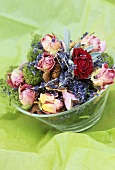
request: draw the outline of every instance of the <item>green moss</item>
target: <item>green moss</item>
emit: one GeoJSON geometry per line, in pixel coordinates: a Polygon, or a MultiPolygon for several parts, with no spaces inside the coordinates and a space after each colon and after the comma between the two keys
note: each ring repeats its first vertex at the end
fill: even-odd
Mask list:
{"type": "Polygon", "coordinates": [[[8,97],[9,101],[9,104],[15,104],[20,107],[22,106],[22,105],[19,100],[19,96],[18,91],[17,89],[13,89],[12,87],[8,85],[6,81],[8,77],[7,78],[7,73],[11,73],[14,69],[18,67],[19,66],[10,66],[6,73],[5,77],[0,79],[0,93],[2,97],[8,97]]]}
{"type": "Polygon", "coordinates": [[[34,49],[32,48],[30,48],[28,52],[26,58],[27,56],[27,60],[30,62],[32,62],[37,59],[36,58],[41,52],[42,54],[42,50],[38,49],[36,49],[36,53],[34,53],[34,49]]]}
{"type": "Polygon", "coordinates": [[[9,99],[9,104],[15,104],[20,107],[22,106],[22,105],[19,100],[19,97],[18,90],[15,90],[6,83],[6,79],[0,79],[0,92],[2,97],[8,97],[9,99]]]}
{"type": "Polygon", "coordinates": [[[11,73],[14,69],[18,67],[19,66],[10,66],[8,70],[7,69],[7,73],[11,73]]]}
{"type": "Polygon", "coordinates": [[[32,35],[31,44],[32,48],[34,45],[34,47],[38,45],[38,42],[40,42],[42,37],[38,34],[33,33],[32,35]]]}
{"type": "Polygon", "coordinates": [[[5,79],[7,79],[7,74],[12,72],[14,69],[18,67],[19,66],[10,66],[8,70],[7,70],[5,75],[5,79]]]}
{"type": "Polygon", "coordinates": [[[24,79],[25,77],[25,82],[28,84],[30,84],[34,86],[39,85],[42,79],[42,77],[41,73],[38,69],[34,68],[34,66],[29,67],[26,65],[25,65],[22,71],[23,71],[24,79]]]}
{"type": "Polygon", "coordinates": [[[37,34],[32,34],[31,47],[28,52],[27,55],[27,60],[30,62],[34,61],[35,59],[36,61],[36,57],[43,52],[42,51],[40,48],[41,46],[40,47],[39,43],[41,40],[41,36],[37,34]]]}
{"type": "Polygon", "coordinates": [[[18,90],[15,90],[11,88],[9,97],[10,97],[11,102],[16,105],[20,107],[22,107],[22,105],[19,100],[19,95],[18,90]]]}
{"type": "Polygon", "coordinates": [[[108,54],[106,53],[102,53],[101,58],[102,56],[103,61],[108,63],[109,68],[113,66],[114,65],[114,61],[112,57],[108,54]]]}

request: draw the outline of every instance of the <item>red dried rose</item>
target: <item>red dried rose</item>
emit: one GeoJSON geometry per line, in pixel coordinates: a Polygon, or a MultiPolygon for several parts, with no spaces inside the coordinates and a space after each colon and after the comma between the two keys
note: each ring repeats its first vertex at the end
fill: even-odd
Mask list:
{"type": "Polygon", "coordinates": [[[85,51],[81,48],[74,48],[73,51],[72,58],[76,67],[74,70],[74,75],[77,76],[79,77],[77,78],[83,79],[88,78],[88,76],[92,73],[93,69],[92,57],[91,56],[87,51],[85,51]]]}

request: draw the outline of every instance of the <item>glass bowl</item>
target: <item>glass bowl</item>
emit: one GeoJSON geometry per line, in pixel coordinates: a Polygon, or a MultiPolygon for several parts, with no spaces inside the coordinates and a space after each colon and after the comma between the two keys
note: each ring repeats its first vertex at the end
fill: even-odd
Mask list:
{"type": "Polygon", "coordinates": [[[109,92],[109,86],[108,86],[103,90],[102,90],[95,96],[91,99],[85,103],[79,106],[75,107],[70,110],[55,114],[39,114],[31,113],[18,107],[19,106],[15,106],[19,111],[29,116],[31,116],[49,125],[62,132],[68,131],[79,132],[80,132],[89,128],[92,126],[100,119],[106,103],[109,92]]]}

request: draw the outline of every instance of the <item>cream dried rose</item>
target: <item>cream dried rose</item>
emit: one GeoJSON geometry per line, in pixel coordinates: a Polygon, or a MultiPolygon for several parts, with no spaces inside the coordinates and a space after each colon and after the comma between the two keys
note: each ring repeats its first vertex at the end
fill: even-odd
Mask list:
{"type": "Polygon", "coordinates": [[[39,100],[41,103],[43,111],[48,114],[51,113],[55,113],[59,111],[63,106],[64,105],[62,101],[58,99],[57,100],[53,94],[46,93],[42,94],[41,92],[39,100]]]}
{"type": "Polygon", "coordinates": [[[92,34],[93,35],[87,35],[81,40],[81,44],[83,44],[87,46],[89,46],[93,45],[94,47],[92,51],[94,52],[98,52],[97,51],[102,53],[103,52],[105,51],[106,47],[106,42],[104,41],[100,41],[100,39],[92,34]]]}
{"type": "Polygon", "coordinates": [[[61,47],[61,44],[55,35],[51,34],[47,34],[42,38],[41,43],[45,51],[49,52],[49,53],[53,54],[58,51],[61,47]]]}
{"type": "Polygon", "coordinates": [[[101,86],[101,88],[105,88],[104,87],[106,84],[110,84],[114,83],[113,79],[115,78],[115,70],[114,69],[110,69],[108,66],[108,64],[104,63],[103,65],[102,63],[102,68],[97,69],[96,71],[92,73],[91,78],[91,79],[93,82],[95,86],[101,86]],[[97,78],[94,78],[95,77],[97,78]]]}

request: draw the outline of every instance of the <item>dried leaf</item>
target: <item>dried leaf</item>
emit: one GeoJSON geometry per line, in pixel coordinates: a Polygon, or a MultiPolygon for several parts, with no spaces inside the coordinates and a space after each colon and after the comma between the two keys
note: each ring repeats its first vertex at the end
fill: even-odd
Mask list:
{"type": "Polygon", "coordinates": [[[70,44],[70,31],[65,28],[64,31],[64,40],[66,48],[66,52],[69,52],[70,44]]]}
{"type": "Polygon", "coordinates": [[[32,113],[42,114],[41,113],[39,109],[38,104],[34,104],[31,110],[31,114],[32,113]]]}
{"type": "Polygon", "coordinates": [[[61,67],[59,63],[58,62],[57,60],[56,63],[53,69],[52,68],[51,77],[53,79],[58,78],[61,72],[61,67]]]}

